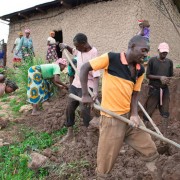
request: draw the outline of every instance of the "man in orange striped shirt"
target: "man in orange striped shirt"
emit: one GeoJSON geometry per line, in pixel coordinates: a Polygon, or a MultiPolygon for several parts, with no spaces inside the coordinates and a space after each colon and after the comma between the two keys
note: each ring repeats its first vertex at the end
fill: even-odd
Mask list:
{"type": "MultiPolygon", "coordinates": [[[[150,47],[147,39],[141,36],[137,35],[132,38],[129,42],[127,52],[117,53],[109,52],[86,63],[81,67],[80,75],[80,79],[82,87],[82,99],[83,103],[88,103],[92,102],[92,98],[89,96],[87,88],[87,82],[88,72],[92,70],[97,70],[104,69],[104,72],[102,82],[102,101],[101,105],[102,107],[122,116],[126,117],[130,119],[134,125],[134,127],[138,127],[140,125],[144,126],[143,121],[139,118],[137,109],[138,105],[138,97],[144,75],[144,67],[140,64],[147,55],[150,47]]],[[[97,174],[99,180],[104,179],[109,179],[110,171],[111,171],[116,160],[123,143],[124,141],[140,153],[146,161],[146,165],[151,172],[152,176],[157,179],[158,174],[155,164],[158,154],[155,144],[152,140],[150,135],[136,128],[129,127],[127,124],[105,113],[101,112],[100,127],[100,134],[98,146],[97,159],[97,166],[96,170],[97,174]]]]}

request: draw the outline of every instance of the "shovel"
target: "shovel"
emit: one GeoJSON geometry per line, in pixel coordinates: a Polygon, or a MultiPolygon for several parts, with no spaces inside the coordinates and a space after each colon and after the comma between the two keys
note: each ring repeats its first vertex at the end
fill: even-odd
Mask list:
{"type": "MultiPolygon", "coordinates": [[[[164,136],[162,134],[156,125],[148,114],[143,107],[139,101],[138,103],[139,107],[140,107],[150,122],[156,131],[159,135],[164,136]]],[[[66,49],[64,49],[64,51],[62,52],[64,52],[66,57],[73,68],[74,70],[77,74],[79,77],[79,71],[78,73],[77,69],[73,63],[70,57],[69,56],[69,55],[66,49]]],[[[93,94],[93,93],[89,87],[88,90],[88,91],[92,98],[93,94]]],[[[96,104],[100,105],[100,103],[96,98],[96,104]]]]}
{"type": "MultiPolygon", "coordinates": [[[[162,136],[155,132],[150,130],[147,128],[143,126],[139,126],[138,129],[139,129],[150,134],[150,135],[154,136],[159,139],[162,140],[162,141],[172,145],[180,149],[180,144],[177,143],[169,139],[164,137],[165,136],[162,136]]],[[[112,112],[113,111],[110,111],[102,107],[101,106],[94,103],[93,105],[95,109],[99,110],[106,113],[111,116],[122,121],[126,123],[132,127],[133,127],[133,126],[132,122],[128,119],[112,112]]],[[[80,102],[82,102],[81,98],[73,94],[70,94],[69,97],[74,99],[80,102]]]]}

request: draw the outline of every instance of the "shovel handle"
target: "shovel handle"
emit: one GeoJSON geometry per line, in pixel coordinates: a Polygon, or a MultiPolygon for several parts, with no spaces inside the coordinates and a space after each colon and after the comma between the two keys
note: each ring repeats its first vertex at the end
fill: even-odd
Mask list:
{"type": "MultiPolygon", "coordinates": [[[[178,148],[180,149],[180,144],[177,143],[167,138],[164,138],[166,137],[160,135],[155,132],[154,132],[147,128],[143,126],[139,126],[138,129],[139,129],[154,136],[159,139],[169,144],[173,145],[178,148]]],[[[106,113],[111,116],[124,122],[130,125],[132,125],[130,120],[124,117],[114,113],[113,112],[106,109],[102,107],[101,106],[94,103],[93,105],[95,109],[99,110],[106,113]]],[[[69,97],[74,99],[80,102],[82,102],[82,99],[79,97],[73,94],[69,94],[69,97]]]]}

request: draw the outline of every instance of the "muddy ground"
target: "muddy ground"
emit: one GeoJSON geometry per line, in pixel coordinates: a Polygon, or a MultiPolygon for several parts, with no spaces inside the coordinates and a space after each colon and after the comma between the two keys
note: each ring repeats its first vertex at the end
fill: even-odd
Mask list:
{"type": "MultiPolygon", "coordinates": [[[[56,170],[50,167],[49,170],[49,176],[46,178],[53,180],[58,179],[62,180],[69,179],[79,179],[90,180],[95,178],[96,157],[98,138],[98,131],[94,132],[92,137],[93,145],[90,149],[87,145],[86,140],[85,129],[83,128],[82,123],[78,121],[78,128],[76,128],[76,136],[72,141],[65,144],[60,144],[60,139],[57,139],[53,146],[45,150],[44,154],[50,158],[50,163],[52,163],[56,170]],[[66,169],[64,165],[68,165],[66,169]],[[51,150],[56,148],[56,151],[51,150]]],[[[57,96],[53,98],[43,106],[44,109],[41,116],[33,117],[28,113],[20,118],[15,120],[15,124],[23,124],[29,127],[31,127],[38,131],[45,131],[49,133],[58,130],[63,127],[64,122],[65,118],[65,110],[67,102],[67,98],[68,94],[64,91],[57,96]]],[[[139,154],[130,147],[125,144],[123,151],[120,151],[119,156],[115,165],[112,171],[112,179],[121,180],[127,179],[128,180],[150,180],[152,179],[143,161],[141,161],[139,154]]],[[[153,138],[156,144],[161,155],[157,163],[158,168],[163,180],[180,180],[180,153],[177,148],[171,145],[163,147],[159,140],[153,138]]],[[[180,80],[174,80],[173,85],[170,89],[171,91],[171,105],[170,103],[171,120],[168,129],[168,133],[167,137],[172,140],[176,142],[180,143],[180,137],[179,139],[180,131],[180,100],[180,80]]],[[[153,118],[161,131],[161,118],[158,111],[156,111],[153,118]]],[[[141,97],[142,105],[147,95],[147,84],[144,84],[142,90],[141,97]]],[[[7,142],[9,137],[4,137],[7,142]]],[[[12,132],[16,132],[15,130],[12,132]]]]}

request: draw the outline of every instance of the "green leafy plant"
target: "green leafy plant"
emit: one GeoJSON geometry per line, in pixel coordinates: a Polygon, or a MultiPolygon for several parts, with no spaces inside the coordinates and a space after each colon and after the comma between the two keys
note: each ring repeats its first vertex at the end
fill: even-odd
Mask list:
{"type": "Polygon", "coordinates": [[[8,96],[7,98],[6,96],[2,98],[1,101],[2,102],[7,102],[8,100],[8,96]]]}
{"type": "Polygon", "coordinates": [[[21,101],[17,102],[17,101],[16,97],[15,99],[12,99],[9,103],[10,106],[12,111],[15,113],[18,113],[21,107],[21,106],[25,105],[25,102],[21,101]]]}
{"type": "Polygon", "coordinates": [[[5,70],[4,68],[0,68],[0,74],[2,74],[6,71],[5,70]]]}
{"type": "Polygon", "coordinates": [[[44,177],[48,175],[48,170],[43,168],[40,168],[37,173],[33,171],[27,167],[27,164],[30,159],[29,153],[32,151],[36,151],[38,152],[52,145],[54,141],[53,139],[64,134],[67,130],[66,128],[62,128],[61,130],[55,132],[50,135],[48,133],[42,132],[36,132],[30,129],[23,126],[22,126],[19,132],[24,139],[19,144],[18,142],[9,146],[4,146],[0,148],[0,179],[3,180],[13,180],[36,179],[40,180],[46,178],[44,177]]]}
{"type": "MultiPolygon", "coordinates": [[[[19,88],[15,93],[16,97],[12,100],[9,101],[11,109],[15,116],[19,112],[20,108],[27,103],[26,101],[27,95],[26,90],[27,92],[28,74],[28,70],[31,66],[43,64],[44,63],[43,59],[39,58],[34,58],[33,61],[30,61],[26,63],[24,63],[17,69],[16,70],[8,68],[5,73],[6,77],[7,78],[14,81],[18,84],[19,88]]],[[[7,102],[8,99],[4,97],[5,98],[1,99],[1,102],[7,102]]]]}
{"type": "Polygon", "coordinates": [[[23,63],[17,70],[16,75],[15,73],[16,81],[20,87],[19,89],[20,89],[19,93],[25,95],[20,97],[23,98],[24,101],[26,98],[27,85],[28,81],[28,69],[32,66],[39,65],[44,63],[43,59],[38,58],[34,58],[33,61],[30,61],[26,63],[23,63]]]}
{"type": "Polygon", "coordinates": [[[179,63],[176,67],[176,68],[180,68],[180,64],[179,63]]]}
{"type": "Polygon", "coordinates": [[[5,180],[15,180],[32,179],[36,177],[37,179],[41,179],[42,177],[47,175],[47,174],[46,170],[42,169],[41,168],[37,175],[34,171],[33,171],[28,168],[27,165],[28,161],[30,158],[28,152],[32,150],[40,150],[45,148],[51,146],[53,142],[52,138],[49,134],[45,133],[36,133],[33,131],[28,131],[27,129],[23,129],[24,136],[25,138],[23,142],[8,146],[4,146],[0,148],[0,179],[5,180]]]}

